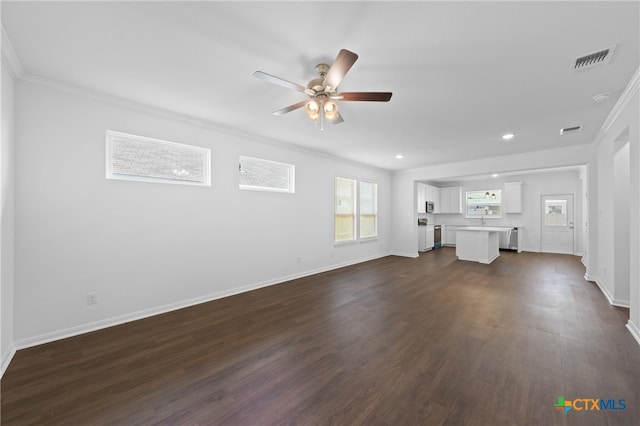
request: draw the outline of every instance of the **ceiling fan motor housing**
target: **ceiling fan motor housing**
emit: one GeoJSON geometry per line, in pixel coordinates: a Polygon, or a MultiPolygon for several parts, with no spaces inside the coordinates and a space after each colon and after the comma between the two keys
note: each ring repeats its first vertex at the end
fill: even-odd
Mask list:
{"type": "Polygon", "coordinates": [[[324,88],[323,83],[326,75],[330,68],[327,64],[322,63],[317,65],[315,69],[318,73],[320,77],[314,79],[309,82],[307,86],[308,88],[313,90],[316,92],[322,92],[324,88]]]}
{"type": "Polygon", "coordinates": [[[330,68],[330,66],[324,63],[322,63],[317,65],[316,65],[315,69],[318,74],[323,78],[325,77],[330,68]]]}

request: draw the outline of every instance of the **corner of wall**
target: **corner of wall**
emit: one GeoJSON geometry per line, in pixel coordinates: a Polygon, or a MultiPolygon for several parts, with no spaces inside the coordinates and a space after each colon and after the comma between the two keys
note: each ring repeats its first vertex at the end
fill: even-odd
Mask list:
{"type": "Polygon", "coordinates": [[[18,59],[11,42],[0,22],[1,40],[2,62],[6,67],[7,71],[11,74],[12,78],[15,80],[22,78],[25,74],[21,64],[18,59]]]}
{"type": "Polygon", "coordinates": [[[11,43],[4,29],[0,23],[1,43],[0,63],[1,77],[1,102],[0,163],[0,224],[1,228],[0,251],[0,378],[4,375],[15,353],[14,330],[14,223],[15,218],[14,197],[15,192],[14,151],[15,144],[14,127],[15,82],[24,76],[24,72],[11,43]]]}
{"type": "Polygon", "coordinates": [[[630,332],[638,344],[639,346],[640,344],[640,328],[633,323],[632,320],[628,320],[626,327],[630,332]]]}
{"type": "Polygon", "coordinates": [[[5,354],[3,352],[2,356],[0,368],[0,379],[2,378],[8,367],[16,352],[16,350],[12,343],[5,354]]]}

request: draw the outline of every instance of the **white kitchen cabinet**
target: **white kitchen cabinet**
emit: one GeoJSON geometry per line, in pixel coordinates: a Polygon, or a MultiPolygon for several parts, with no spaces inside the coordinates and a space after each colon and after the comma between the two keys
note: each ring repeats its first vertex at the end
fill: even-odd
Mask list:
{"type": "Polygon", "coordinates": [[[433,193],[433,197],[432,201],[434,202],[434,213],[439,213],[440,211],[440,205],[441,201],[440,188],[434,187],[432,187],[433,193]]]}
{"type": "Polygon", "coordinates": [[[440,213],[445,214],[449,212],[449,201],[450,195],[448,189],[449,188],[440,188],[440,207],[438,213],[440,213]]]}
{"type": "Polygon", "coordinates": [[[438,213],[449,214],[459,214],[462,212],[461,207],[461,187],[447,187],[445,188],[439,188],[440,202],[440,208],[438,213]]]}
{"type": "Polygon", "coordinates": [[[426,228],[426,240],[427,244],[426,245],[428,250],[433,249],[435,244],[434,237],[434,226],[432,225],[427,225],[426,228]]]}
{"type": "Polygon", "coordinates": [[[499,249],[499,234],[505,232],[505,228],[491,227],[461,227],[457,232],[457,236],[456,255],[459,260],[473,261],[485,264],[489,264],[500,256],[499,249]]]}
{"type": "Polygon", "coordinates": [[[462,210],[461,205],[462,205],[461,198],[461,187],[450,187],[449,190],[449,209],[450,213],[461,214],[462,210]]]}
{"type": "Polygon", "coordinates": [[[447,225],[443,227],[442,240],[442,244],[448,246],[455,246],[456,244],[456,231],[461,227],[457,226],[447,225]]]}
{"type": "Polygon", "coordinates": [[[504,184],[505,186],[505,191],[503,199],[505,213],[522,213],[522,182],[509,182],[504,184]]]}
{"type": "Polygon", "coordinates": [[[434,187],[429,185],[426,185],[426,201],[429,201],[434,203],[434,212],[432,213],[437,213],[439,210],[440,197],[439,188],[434,187]]]}
{"type": "Polygon", "coordinates": [[[428,201],[434,203],[434,213],[440,213],[440,188],[438,188],[418,182],[416,187],[417,195],[417,213],[426,213],[426,202],[428,201]]]}
{"type": "Polygon", "coordinates": [[[418,182],[416,186],[416,190],[417,194],[416,193],[417,201],[417,213],[426,213],[426,190],[427,185],[418,182]]]}
{"type": "Polygon", "coordinates": [[[426,226],[418,226],[419,251],[426,251],[430,250],[434,248],[434,225],[428,225],[426,226]]]}

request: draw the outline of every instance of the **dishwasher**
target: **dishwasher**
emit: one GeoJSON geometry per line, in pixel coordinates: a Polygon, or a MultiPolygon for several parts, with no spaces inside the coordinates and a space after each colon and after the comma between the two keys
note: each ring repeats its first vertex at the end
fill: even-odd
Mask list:
{"type": "Polygon", "coordinates": [[[508,249],[511,250],[518,251],[518,229],[519,228],[515,227],[510,230],[509,235],[508,249]]]}
{"type": "Polygon", "coordinates": [[[499,238],[499,250],[507,250],[518,251],[518,230],[517,226],[512,228],[508,228],[507,232],[501,232],[499,238]]]}

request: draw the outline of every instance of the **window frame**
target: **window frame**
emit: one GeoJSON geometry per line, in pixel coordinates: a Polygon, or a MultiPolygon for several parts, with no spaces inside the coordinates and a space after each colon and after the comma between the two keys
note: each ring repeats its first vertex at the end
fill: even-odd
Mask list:
{"type": "Polygon", "coordinates": [[[105,161],[106,165],[105,174],[106,179],[115,180],[171,184],[211,187],[211,149],[203,147],[179,143],[158,139],[109,130],[106,130],[106,156],[105,161]],[[113,162],[113,144],[117,138],[129,139],[142,142],[153,143],[164,146],[175,147],[192,150],[198,152],[203,155],[203,165],[202,163],[203,176],[202,181],[175,179],[161,177],[145,176],[130,174],[126,174],[114,173],[113,162]]]}
{"type": "Polygon", "coordinates": [[[475,190],[465,191],[465,218],[471,218],[500,219],[504,217],[505,211],[504,213],[503,190],[501,189],[483,189],[481,190],[475,190]],[[498,206],[499,210],[499,214],[469,214],[470,205],[483,206],[498,206]],[[484,193],[497,194],[496,201],[488,200],[483,200],[478,202],[469,203],[469,193],[484,193]]]}
{"type": "Polygon", "coordinates": [[[376,240],[379,238],[378,229],[378,202],[379,198],[378,193],[378,189],[379,185],[377,181],[368,179],[361,179],[335,175],[334,178],[334,227],[333,238],[335,246],[353,244],[357,244],[363,242],[376,240]],[[350,181],[353,189],[353,217],[352,221],[353,227],[353,238],[346,240],[336,240],[337,230],[337,219],[338,215],[337,206],[338,197],[337,188],[337,179],[341,179],[350,181]],[[362,222],[361,217],[362,193],[361,184],[374,184],[373,205],[375,235],[363,237],[361,226],[362,222]]]}
{"type": "Polygon", "coordinates": [[[372,240],[378,238],[378,183],[371,180],[362,179],[358,181],[358,192],[357,196],[358,202],[357,206],[358,210],[358,240],[372,240]],[[362,215],[363,217],[362,208],[362,184],[368,184],[373,185],[374,190],[373,195],[373,207],[374,227],[374,235],[362,237],[362,215]]]}
{"type": "Polygon", "coordinates": [[[256,160],[261,162],[280,165],[288,167],[288,189],[264,186],[248,185],[240,183],[240,177],[238,187],[241,190],[261,191],[268,192],[288,193],[293,194],[295,193],[295,165],[287,163],[255,157],[242,155],[239,156],[238,165],[239,173],[242,173],[241,166],[243,159],[256,160]]]}
{"type": "Polygon", "coordinates": [[[334,229],[333,234],[334,244],[338,245],[351,244],[358,242],[358,226],[357,217],[358,213],[357,208],[357,179],[339,176],[335,176],[333,188],[334,196],[334,229]],[[337,219],[339,215],[338,208],[338,201],[339,197],[338,190],[338,178],[350,182],[351,192],[351,198],[352,202],[351,207],[351,225],[353,232],[353,239],[337,240],[338,221],[337,219]]]}

